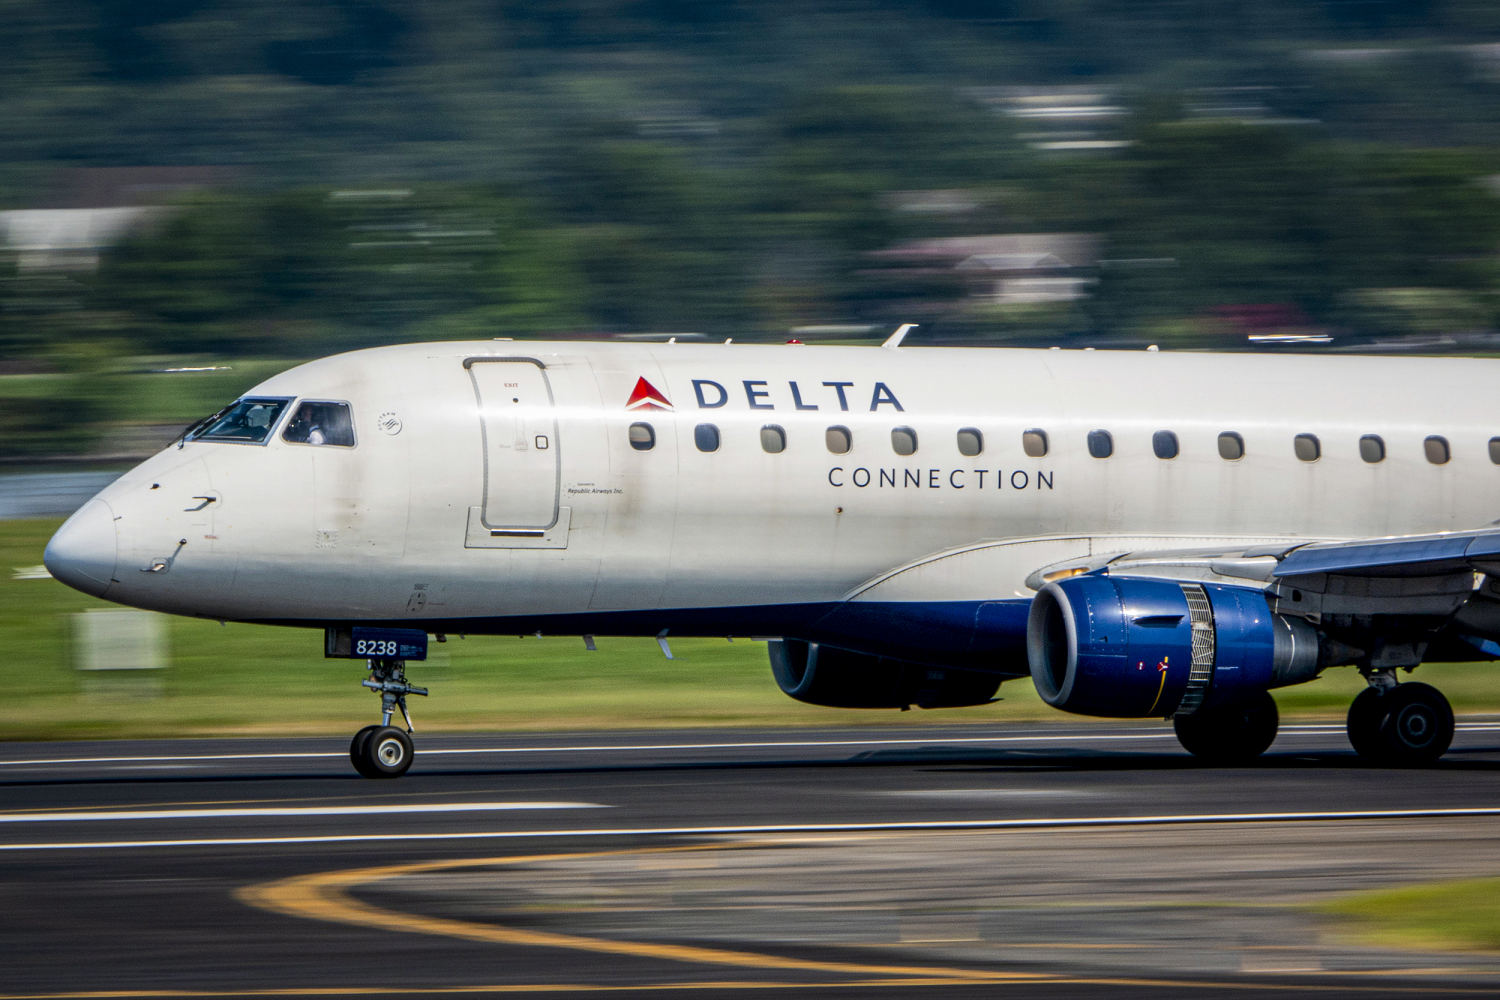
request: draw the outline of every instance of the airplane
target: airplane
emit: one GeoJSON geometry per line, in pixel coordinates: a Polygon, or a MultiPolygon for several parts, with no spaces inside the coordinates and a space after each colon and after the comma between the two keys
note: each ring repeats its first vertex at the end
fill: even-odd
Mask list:
{"type": "Polygon", "coordinates": [[[1424,662],[1500,658],[1500,418],[1486,402],[1500,362],[1470,359],[902,346],[906,325],[880,345],[476,341],[383,346],[315,360],[265,380],[88,500],[49,540],[44,563],[57,580],[107,601],[179,615],[322,630],[325,657],[366,659],[382,718],[354,735],[349,758],[365,777],[398,777],[413,760],[406,666],[452,634],[624,635],[766,637],[774,680],[791,698],[828,707],[905,709],[989,704],[1005,681],[1028,677],[1048,705],[1099,717],[1170,719],[1184,749],[1212,764],[1249,761],[1271,746],[1279,723],[1272,688],[1312,681],[1328,668],[1353,665],[1369,682],[1348,709],[1348,737],[1361,758],[1386,766],[1428,764],[1446,752],[1455,729],[1451,706],[1437,689],[1400,678],[1424,662]]]}

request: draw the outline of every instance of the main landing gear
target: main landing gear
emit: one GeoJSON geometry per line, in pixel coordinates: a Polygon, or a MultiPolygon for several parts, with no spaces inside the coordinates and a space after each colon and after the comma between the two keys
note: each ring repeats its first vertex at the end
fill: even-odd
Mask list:
{"type": "Polygon", "coordinates": [[[1174,717],[1174,730],[1181,745],[1196,757],[1208,763],[1221,764],[1245,763],[1263,753],[1275,739],[1279,724],[1279,714],[1274,700],[1268,692],[1262,691],[1239,703],[1200,709],[1192,714],[1174,717]]]}
{"type": "Polygon", "coordinates": [[[356,770],[366,778],[396,778],[408,771],[414,756],[411,722],[406,703],[407,694],[427,696],[427,689],[410,685],[405,676],[405,661],[396,659],[370,659],[368,663],[371,676],[361,684],[380,693],[382,698],[382,723],[366,726],[355,734],[350,745],[350,759],[356,770]],[[391,726],[392,715],[399,707],[405,726],[405,730],[391,726]]]}
{"type": "Polygon", "coordinates": [[[1367,675],[1371,684],[1354,699],[1347,716],[1347,731],[1351,745],[1359,755],[1372,763],[1399,766],[1421,765],[1435,761],[1448,750],[1454,733],[1454,715],[1447,700],[1435,687],[1419,682],[1396,683],[1393,671],[1379,671],[1367,675]]]}
{"type": "MultiPolygon", "coordinates": [[[[1446,698],[1435,687],[1419,682],[1397,683],[1392,670],[1369,673],[1370,685],[1354,699],[1347,716],[1347,733],[1354,750],[1369,763],[1385,766],[1419,766],[1434,762],[1448,750],[1454,734],[1454,715],[1446,698]]],[[[1172,720],[1181,746],[1203,761],[1218,764],[1244,763],[1263,753],[1277,736],[1278,716],[1274,701],[1268,692],[1261,692],[1241,703],[1204,709],[1172,720]]]]}

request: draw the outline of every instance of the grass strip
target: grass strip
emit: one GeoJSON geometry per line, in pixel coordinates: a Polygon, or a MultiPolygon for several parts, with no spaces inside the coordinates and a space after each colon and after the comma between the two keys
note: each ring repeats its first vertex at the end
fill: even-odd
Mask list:
{"type": "Polygon", "coordinates": [[[1500,951],[1500,878],[1491,877],[1362,892],[1315,906],[1315,910],[1331,920],[1335,934],[1371,945],[1398,948],[1402,950],[1500,951]]]}
{"type": "MultiPolygon", "coordinates": [[[[378,699],[358,686],[365,673],[362,661],[323,660],[320,631],[243,625],[164,616],[167,664],[160,671],[79,671],[74,616],[91,609],[116,608],[38,574],[44,545],[60,519],[0,521],[0,648],[5,654],[8,702],[7,739],[52,739],[249,734],[342,734],[377,715],[378,699]]],[[[433,697],[411,699],[414,721],[422,732],[740,726],[919,725],[940,722],[990,723],[1069,719],[1042,703],[1024,677],[1003,685],[998,705],[932,712],[858,711],[806,706],[781,694],[772,680],[763,643],[717,639],[673,639],[674,661],[665,660],[653,639],[599,638],[597,652],[587,652],[578,638],[455,637],[431,647],[431,660],[411,666],[412,681],[432,688],[433,697]]],[[[1315,682],[1275,692],[1282,715],[1290,719],[1340,719],[1364,682],[1353,669],[1338,669],[1315,682]]],[[[1500,695],[1489,664],[1424,666],[1418,676],[1444,690],[1460,713],[1500,711],[1500,695]]]]}

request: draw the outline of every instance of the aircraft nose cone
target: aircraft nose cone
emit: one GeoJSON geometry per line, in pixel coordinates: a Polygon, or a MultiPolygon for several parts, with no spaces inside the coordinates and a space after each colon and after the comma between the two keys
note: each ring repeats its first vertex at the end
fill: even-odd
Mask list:
{"type": "Polygon", "coordinates": [[[112,509],[103,500],[93,499],[71,516],[50,539],[44,551],[44,563],[50,574],[61,582],[92,596],[102,596],[111,584],[115,572],[117,557],[117,533],[112,509]]]}

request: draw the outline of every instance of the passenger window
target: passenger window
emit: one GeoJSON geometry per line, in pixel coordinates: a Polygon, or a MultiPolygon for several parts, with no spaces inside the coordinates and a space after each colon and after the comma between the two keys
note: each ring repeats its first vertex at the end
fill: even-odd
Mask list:
{"type": "Polygon", "coordinates": [[[840,426],[828,427],[825,433],[825,442],[829,452],[835,454],[845,454],[849,452],[852,446],[852,435],[848,428],[840,426]]]}
{"type": "Polygon", "coordinates": [[[1488,443],[1488,450],[1491,462],[1500,466],[1500,437],[1492,437],[1488,443]]]}
{"type": "Polygon", "coordinates": [[[1245,446],[1242,436],[1235,432],[1223,432],[1218,437],[1218,452],[1223,459],[1232,461],[1242,459],[1245,453],[1245,446]]]}
{"type": "Polygon", "coordinates": [[[892,430],[891,435],[892,447],[896,454],[906,456],[914,454],[917,449],[917,438],[915,430],[909,427],[899,427],[892,430]]]}
{"type": "Polygon", "coordinates": [[[1092,457],[1099,459],[1109,458],[1113,451],[1112,435],[1107,430],[1098,429],[1089,431],[1087,437],[1087,445],[1089,453],[1092,457]]]}
{"type": "Polygon", "coordinates": [[[1177,458],[1179,451],[1179,444],[1177,436],[1174,432],[1163,430],[1154,433],[1152,440],[1153,452],[1157,458],[1165,460],[1177,458]]]}
{"type": "Polygon", "coordinates": [[[1049,448],[1048,436],[1044,430],[1038,429],[1029,429],[1024,431],[1022,437],[1023,451],[1028,457],[1039,458],[1047,455],[1049,448]]]}
{"type": "Polygon", "coordinates": [[[1385,454],[1385,446],[1382,438],[1376,435],[1365,435],[1360,438],[1359,445],[1360,456],[1365,462],[1373,464],[1383,461],[1385,454]]]}
{"type": "Polygon", "coordinates": [[[1436,435],[1427,437],[1424,441],[1424,451],[1427,461],[1436,465],[1446,464],[1451,458],[1449,444],[1446,438],[1436,435]]]}
{"type": "Polygon", "coordinates": [[[1297,458],[1304,462],[1314,462],[1320,458],[1321,451],[1320,442],[1316,435],[1303,433],[1296,435],[1294,439],[1294,452],[1297,458]]]}
{"type": "Polygon", "coordinates": [[[784,452],[786,446],[786,431],[778,425],[765,425],[760,432],[761,446],[765,452],[773,454],[784,452]]]}
{"type": "Polygon", "coordinates": [[[720,432],[716,425],[710,424],[697,424],[694,430],[694,438],[695,444],[699,451],[707,453],[715,452],[719,449],[721,441],[720,432]]]}
{"type": "Polygon", "coordinates": [[[629,430],[629,442],[632,448],[638,451],[648,451],[654,448],[656,441],[654,429],[650,423],[638,422],[630,425],[629,430]]]}
{"type": "Polygon", "coordinates": [[[972,457],[980,455],[983,450],[983,437],[980,430],[973,428],[962,428],[957,433],[957,444],[960,454],[966,457],[972,457]]]}
{"type": "Polygon", "coordinates": [[[354,446],[355,440],[349,404],[338,402],[318,402],[304,401],[296,409],[283,434],[283,439],[288,442],[315,445],[354,446]]]}

